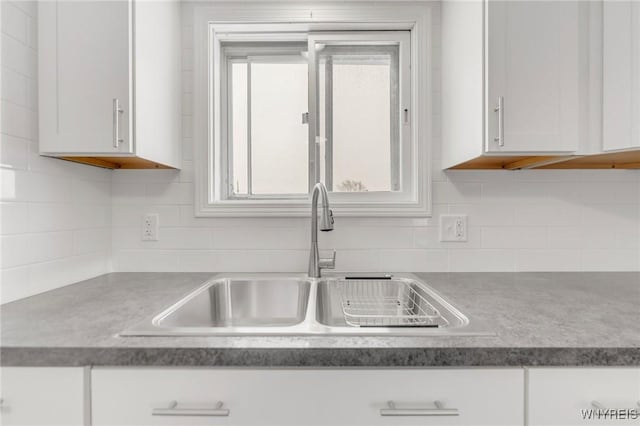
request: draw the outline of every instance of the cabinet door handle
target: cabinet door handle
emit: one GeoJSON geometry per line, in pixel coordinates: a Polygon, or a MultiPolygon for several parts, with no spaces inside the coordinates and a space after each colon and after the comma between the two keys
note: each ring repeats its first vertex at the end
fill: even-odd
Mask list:
{"type": "Polygon", "coordinates": [[[494,138],[494,141],[497,142],[500,147],[504,146],[504,97],[500,96],[497,100],[497,106],[493,109],[497,114],[497,137],[494,138]]]}
{"type": "Polygon", "coordinates": [[[124,139],[120,137],[120,118],[124,113],[124,111],[120,105],[119,99],[115,98],[113,100],[113,147],[118,148],[120,143],[124,142],[124,139]]]}
{"type": "Polygon", "coordinates": [[[219,401],[214,408],[178,408],[178,402],[173,400],[167,408],[155,408],[151,411],[153,416],[197,416],[220,417],[224,417],[229,416],[230,410],[223,407],[223,402],[219,401]]]}
{"type": "Polygon", "coordinates": [[[388,401],[387,408],[380,409],[380,415],[383,416],[459,416],[460,414],[458,409],[454,408],[444,408],[443,404],[439,401],[434,401],[435,408],[414,408],[410,409],[406,408],[397,408],[393,401],[388,401]]]}

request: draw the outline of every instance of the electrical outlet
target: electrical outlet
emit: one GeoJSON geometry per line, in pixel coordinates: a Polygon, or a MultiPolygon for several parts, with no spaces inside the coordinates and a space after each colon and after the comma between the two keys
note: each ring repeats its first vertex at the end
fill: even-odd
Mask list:
{"type": "Polygon", "coordinates": [[[445,242],[462,242],[467,241],[467,215],[440,215],[440,241],[445,242]]]}
{"type": "Polygon", "coordinates": [[[143,216],[142,227],[142,241],[158,241],[159,215],[160,214],[154,213],[150,213],[143,216]]]}

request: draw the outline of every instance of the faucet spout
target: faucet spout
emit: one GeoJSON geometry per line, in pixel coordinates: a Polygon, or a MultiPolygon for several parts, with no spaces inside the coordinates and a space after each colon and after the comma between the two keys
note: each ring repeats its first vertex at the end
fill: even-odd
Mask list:
{"type": "Polygon", "coordinates": [[[312,191],[311,214],[311,244],[309,265],[308,272],[310,277],[317,278],[321,277],[321,269],[326,268],[331,268],[335,267],[335,250],[332,259],[320,259],[317,240],[318,236],[318,198],[322,196],[322,207],[320,225],[320,231],[332,231],[334,222],[333,214],[330,208],[327,191],[325,185],[319,182],[314,187],[312,191]]]}

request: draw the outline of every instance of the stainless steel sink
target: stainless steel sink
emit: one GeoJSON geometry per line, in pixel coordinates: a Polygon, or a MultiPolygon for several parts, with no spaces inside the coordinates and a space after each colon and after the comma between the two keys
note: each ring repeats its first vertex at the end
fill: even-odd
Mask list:
{"type": "Polygon", "coordinates": [[[257,279],[219,279],[208,283],[168,309],[153,320],[156,326],[165,328],[198,327],[226,328],[231,327],[278,327],[295,325],[302,322],[305,318],[310,287],[310,282],[294,278],[266,279],[257,279]]]}
{"type": "Polygon", "coordinates": [[[402,278],[379,280],[345,280],[341,278],[330,278],[318,282],[317,287],[316,319],[321,324],[331,327],[391,327],[447,329],[469,326],[469,319],[424,284],[414,279],[402,278]]]}
{"type": "Polygon", "coordinates": [[[397,336],[464,335],[491,335],[480,322],[470,320],[412,274],[395,275],[393,280],[376,281],[377,288],[370,279],[360,283],[345,279],[344,273],[316,279],[300,274],[226,274],[215,277],[158,314],[122,332],[120,336],[194,336],[237,335],[378,335],[397,336]],[[362,306],[367,306],[368,300],[359,297],[373,294],[389,298],[389,308],[362,311],[362,306]]]}

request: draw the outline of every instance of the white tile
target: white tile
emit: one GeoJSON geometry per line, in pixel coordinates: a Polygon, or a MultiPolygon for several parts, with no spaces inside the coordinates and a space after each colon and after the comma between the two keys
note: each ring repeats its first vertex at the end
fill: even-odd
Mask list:
{"type": "Polygon", "coordinates": [[[445,242],[440,241],[440,232],[439,228],[421,227],[414,229],[414,243],[416,248],[441,248],[460,249],[481,248],[481,229],[478,227],[468,227],[467,232],[467,241],[445,242]]]}
{"type": "Polygon", "coordinates": [[[193,115],[193,95],[190,93],[183,93],[182,98],[182,112],[183,116],[189,116],[193,115]]]}
{"type": "Polygon", "coordinates": [[[409,250],[403,249],[391,250],[385,249],[379,251],[379,270],[383,272],[444,272],[449,269],[448,262],[448,254],[446,250],[428,249],[413,249],[409,250]]]}
{"type": "Polygon", "coordinates": [[[1,21],[2,33],[10,36],[22,43],[28,45],[28,17],[24,11],[15,6],[14,2],[2,1],[1,4],[1,11],[2,19],[1,21]]]}
{"type": "Polygon", "coordinates": [[[192,93],[193,91],[193,71],[183,71],[182,74],[182,91],[185,93],[192,93]]]}
{"type": "Polygon", "coordinates": [[[25,170],[28,166],[28,156],[29,144],[28,140],[23,139],[3,134],[2,133],[0,144],[0,167],[6,167],[25,170]]]}
{"type": "Polygon", "coordinates": [[[193,161],[185,160],[183,160],[182,164],[182,168],[180,172],[180,181],[185,183],[194,182],[195,174],[193,161]]]}
{"type": "Polygon", "coordinates": [[[37,0],[17,0],[12,2],[15,6],[23,11],[31,17],[37,17],[37,0]]]}
{"type": "MultiPolygon", "coordinates": [[[[336,251],[336,270],[344,272],[358,272],[362,271],[367,272],[381,272],[380,255],[379,250],[347,250],[341,249],[336,251]]],[[[321,254],[323,257],[327,257],[332,253],[321,250],[321,254]]]]}
{"type": "Polygon", "coordinates": [[[527,249],[525,250],[516,250],[516,263],[515,268],[517,272],[536,271],[581,271],[581,255],[580,250],[546,249],[527,249]]]}
{"type": "Polygon", "coordinates": [[[28,215],[28,205],[25,203],[0,203],[0,235],[17,234],[28,232],[29,228],[28,215]]]}
{"type": "Polygon", "coordinates": [[[158,204],[181,204],[192,205],[193,203],[194,189],[193,184],[189,183],[150,183],[146,185],[146,194],[149,199],[158,204]]]}
{"type": "Polygon", "coordinates": [[[582,251],[582,269],[585,271],[636,271],[640,270],[640,254],[638,250],[608,249],[588,249],[582,251]]]}
{"type": "Polygon", "coordinates": [[[513,250],[495,249],[473,249],[469,250],[449,250],[449,272],[510,272],[514,271],[515,265],[515,255],[513,250]]]}
{"type": "Polygon", "coordinates": [[[227,272],[303,272],[307,270],[308,254],[307,250],[221,250],[204,252],[190,251],[180,253],[180,271],[199,271],[208,272],[212,271],[227,272]]]}
{"type": "Polygon", "coordinates": [[[41,232],[52,231],[69,230],[79,226],[77,222],[77,214],[74,206],[70,204],[58,203],[29,203],[28,215],[25,215],[24,220],[27,221],[29,232],[41,232]]]}
{"type": "Polygon", "coordinates": [[[414,248],[413,233],[413,228],[405,227],[341,227],[336,218],[336,223],[333,231],[320,233],[319,238],[320,244],[324,247],[339,249],[362,249],[385,248],[414,248]]]}
{"type": "Polygon", "coordinates": [[[193,53],[194,55],[193,49],[183,49],[182,52],[182,70],[185,71],[189,71],[193,70],[193,53]]]}
{"type": "Polygon", "coordinates": [[[1,70],[2,75],[1,94],[1,99],[25,107],[29,107],[28,96],[28,78],[3,66],[1,70]]]}
{"type": "Polygon", "coordinates": [[[3,66],[7,67],[28,77],[32,78],[36,78],[37,74],[37,59],[35,50],[28,47],[24,44],[9,36],[3,34],[0,36],[1,40],[1,54],[3,66]]]}
{"type": "Polygon", "coordinates": [[[0,270],[0,303],[4,304],[30,295],[29,288],[29,270],[28,266],[0,270]]]}
{"type": "Polygon", "coordinates": [[[1,237],[2,258],[1,259],[3,268],[7,268],[65,257],[72,255],[72,234],[67,232],[50,232],[48,233],[6,235],[1,237]]]}
{"type": "MultiPolygon", "coordinates": [[[[110,253],[108,252],[97,252],[68,258],[63,260],[67,263],[67,268],[70,272],[69,283],[75,283],[79,281],[88,279],[107,273],[112,272],[110,261],[110,253]]],[[[31,270],[31,278],[33,282],[37,277],[35,271],[31,270]]],[[[44,264],[37,264],[32,269],[38,266],[44,264]]]]}
{"type": "Polygon", "coordinates": [[[204,228],[160,228],[158,235],[158,241],[143,241],[141,238],[141,219],[137,226],[121,228],[113,228],[112,233],[112,244],[115,249],[135,249],[158,250],[181,249],[185,250],[196,249],[208,249],[213,248],[212,239],[212,230],[204,228]]]}
{"type": "Polygon", "coordinates": [[[73,233],[69,231],[63,231],[61,232],[52,232],[29,234],[23,234],[26,236],[29,249],[29,262],[32,263],[40,262],[67,257],[73,255],[73,233]]]}
{"type": "Polygon", "coordinates": [[[179,252],[175,251],[159,250],[114,250],[112,254],[113,270],[120,272],[175,272],[179,271],[178,264],[178,256],[179,252]]]}
{"type": "Polygon", "coordinates": [[[451,214],[466,214],[468,217],[468,227],[476,227],[496,226],[498,227],[513,226],[515,222],[515,206],[510,204],[450,204],[448,212],[451,214]]]}
{"type": "Polygon", "coordinates": [[[576,182],[531,182],[511,180],[502,182],[498,181],[494,182],[486,182],[482,184],[482,202],[488,204],[492,203],[535,204],[543,203],[547,204],[558,203],[565,203],[569,200],[573,200],[581,195],[579,192],[580,184],[576,182]]]}
{"type": "Polygon", "coordinates": [[[579,227],[551,227],[547,229],[547,244],[550,249],[578,249],[583,247],[583,235],[584,229],[579,227]]]}
{"type": "Polygon", "coordinates": [[[89,229],[77,230],[73,231],[73,255],[81,255],[98,252],[108,252],[111,248],[111,228],[93,228],[89,229]]]}
{"type": "Polygon", "coordinates": [[[38,31],[37,24],[37,20],[33,17],[29,17],[28,21],[27,36],[27,45],[33,49],[37,49],[38,42],[38,38],[37,31],[38,31]]]}
{"type": "Polygon", "coordinates": [[[185,116],[183,115],[181,121],[182,119],[182,137],[185,138],[189,138],[189,139],[193,138],[193,117],[191,116],[185,116]]]}
{"type": "Polygon", "coordinates": [[[72,179],[72,201],[76,204],[110,204],[111,198],[111,186],[110,182],[105,182],[82,179],[72,179]]]}
{"type": "Polygon", "coordinates": [[[194,30],[193,26],[183,26],[182,29],[182,47],[185,49],[192,49],[193,47],[194,30]]]}
{"type": "MultiPolygon", "coordinates": [[[[213,248],[219,249],[308,249],[310,245],[310,239],[308,230],[300,228],[258,227],[227,227],[223,228],[217,227],[212,229],[213,248]]],[[[337,248],[326,242],[321,239],[321,247],[337,248]]]]}
{"type": "Polygon", "coordinates": [[[22,138],[29,139],[33,139],[37,125],[37,120],[34,112],[26,107],[22,106],[6,101],[2,101],[1,105],[2,111],[2,122],[3,126],[2,131],[5,134],[22,138]]]}
{"type": "MultiPolygon", "coordinates": [[[[111,187],[112,199],[112,205],[119,205],[144,204],[148,201],[146,197],[146,187],[144,183],[135,183],[131,182],[121,183],[114,182],[111,187]]],[[[153,204],[157,204],[157,200],[153,200],[153,204]]]]}
{"type": "Polygon", "coordinates": [[[177,182],[179,181],[180,171],[176,170],[128,170],[122,169],[112,171],[112,183],[166,183],[177,182]]]}
{"type": "Polygon", "coordinates": [[[52,202],[65,203],[71,201],[71,178],[63,176],[49,175],[41,173],[35,173],[31,172],[26,175],[26,183],[25,196],[26,200],[36,202],[52,202]]]}
{"type": "Polygon", "coordinates": [[[623,228],[611,226],[609,227],[585,227],[582,231],[582,247],[586,249],[604,249],[608,248],[617,249],[636,249],[640,247],[640,235],[637,225],[635,229],[630,227],[623,228]]]}
{"type": "Polygon", "coordinates": [[[558,204],[519,204],[515,206],[515,225],[520,226],[540,226],[559,227],[576,226],[580,224],[582,213],[582,206],[577,203],[567,203],[558,204]]]}
{"type": "Polygon", "coordinates": [[[545,248],[547,243],[547,237],[546,228],[536,227],[505,227],[503,228],[493,227],[482,228],[482,247],[488,249],[504,249],[527,248],[545,248]]]}
{"type": "Polygon", "coordinates": [[[111,205],[91,204],[77,204],[72,206],[74,214],[74,229],[93,228],[99,228],[111,226],[111,205]]]}
{"type": "Polygon", "coordinates": [[[460,183],[444,182],[434,182],[433,186],[434,196],[433,194],[434,203],[456,203],[460,204],[465,203],[475,202],[479,200],[481,196],[481,191],[482,185],[478,183],[468,183],[464,182],[460,183]]]}
{"type": "Polygon", "coordinates": [[[640,204],[612,204],[584,204],[582,212],[582,219],[581,224],[586,227],[595,226],[611,226],[611,224],[621,227],[629,226],[633,227],[637,226],[640,221],[640,204]]]}
{"type": "Polygon", "coordinates": [[[5,268],[11,268],[21,265],[25,265],[32,261],[29,244],[29,234],[18,234],[16,235],[8,235],[0,236],[0,251],[2,254],[0,257],[0,267],[5,268]]]}
{"type": "Polygon", "coordinates": [[[142,218],[144,214],[151,213],[159,214],[159,224],[161,228],[166,227],[178,227],[182,225],[180,217],[180,206],[174,205],[113,205],[112,210],[112,222],[114,227],[118,227],[135,226],[141,223],[142,218]]]}
{"type": "Polygon", "coordinates": [[[189,138],[185,138],[183,139],[183,143],[182,150],[183,160],[192,160],[194,159],[193,154],[193,139],[189,138]]]}

